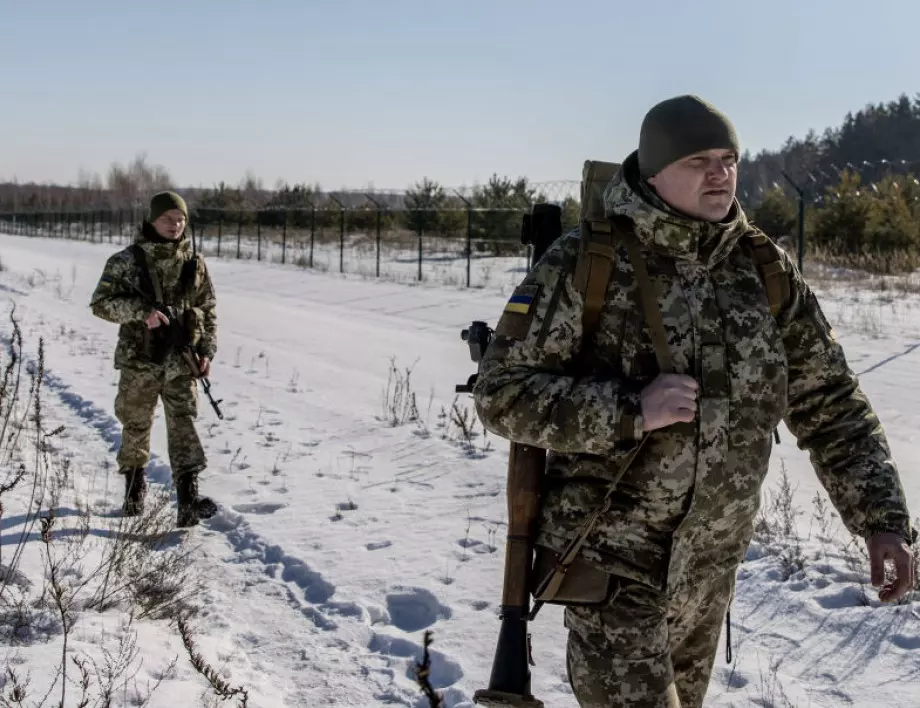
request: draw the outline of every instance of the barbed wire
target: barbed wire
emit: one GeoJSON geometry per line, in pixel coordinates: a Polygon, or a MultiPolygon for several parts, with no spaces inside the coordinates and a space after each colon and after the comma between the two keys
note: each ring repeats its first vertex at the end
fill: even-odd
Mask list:
{"type": "MultiPolygon", "coordinates": [[[[241,187],[181,189],[191,207],[213,212],[306,210],[391,211],[522,211],[537,202],[580,205],[580,179],[529,181],[523,178],[501,177],[495,182],[458,186],[445,186],[432,181],[438,196],[433,201],[420,203],[415,188],[392,189],[378,188],[324,190],[308,185],[285,185],[285,189],[247,189],[241,187]]],[[[738,197],[747,207],[759,203],[771,190],[779,189],[791,198],[797,198],[796,189],[786,182],[792,179],[808,204],[819,204],[833,197],[845,173],[859,176],[861,186],[879,193],[879,185],[886,177],[895,185],[920,184],[920,159],[882,158],[851,160],[844,162],[819,159],[819,165],[803,169],[792,163],[748,165],[742,162],[739,168],[738,197]],[[761,173],[763,177],[745,175],[749,168],[761,173]],[[778,170],[785,178],[776,176],[778,170]]],[[[0,183],[0,211],[13,212],[65,210],[71,212],[120,209],[146,209],[149,194],[124,195],[115,190],[83,189],[71,186],[26,184],[13,185],[0,183]]]]}
{"type": "MultiPolygon", "coordinates": [[[[803,169],[794,164],[780,169],[783,177],[779,179],[771,179],[769,184],[760,184],[752,191],[741,186],[738,196],[745,201],[753,202],[764,198],[769,191],[777,189],[795,198],[796,188],[802,190],[804,200],[811,204],[818,204],[841,197],[839,187],[846,173],[859,177],[859,184],[876,193],[880,193],[879,184],[886,179],[898,189],[909,185],[920,186],[920,159],[890,158],[878,158],[871,160],[865,159],[842,162],[825,160],[815,167],[803,169]],[[790,178],[790,173],[796,175],[796,179],[790,178]],[[787,182],[794,182],[795,188],[787,182]]],[[[771,164],[760,169],[776,171],[777,167],[771,164]]],[[[862,193],[858,187],[854,193],[857,197],[862,193]]]]}
{"type": "MultiPolygon", "coordinates": [[[[522,183],[506,178],[494,184],[489,183],[456,187],[448,187],[435,183],[431,194],[411,188],[401,189],[355,189],[321,190],[305,185],[287,185],[284,190],[270,189],[251,190],[229,187],[222,190],[211,188],[173,188],[181,192],[191,208],[203,208],[211,211],[307,209],[328,210],[423,210],[429,207],[445,210],[497,210],[508,209],[519,211],[539,202],[562,204],[580,201],[580,180],[554,180],[522,183]]],[[[10,212],[67,210],[78,211],[121,209],[145,209],[151,192],[160,190],[155,188],[129,195],[106,189],[89,190],[51,185],[22,185],[0,184],[0,210],[10,212]]]]}

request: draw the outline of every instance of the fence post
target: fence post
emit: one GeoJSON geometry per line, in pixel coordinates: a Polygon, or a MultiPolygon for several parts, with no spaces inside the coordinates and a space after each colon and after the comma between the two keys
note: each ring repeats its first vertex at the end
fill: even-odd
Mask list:
{"type": "Polygon", "coordinates": [[[261,262],[262,241],[261,236],[261,210],[257,208],[256,212],[257,234],[257,261],[261,262]]]}
{"type": "Polygon", "coordinates": [[[221,210],[219,217],[218,227],[217,244],[217,258],[220,258],[221,252],[222,237],[223,217],[223,211],[221,210]]]}
{"type": "Polygon", "coordinates": [[[282,264],[286,264],[286,254],[287,232],[288,219],[289,215],[289,211],[287,207],[282,207],[283,215],[282,246],[282,264]]]}
{"type": "Polygon", "coordinates": [[[375,205],[377,218],[376,219],[376,277],[380,278],[381,241],[381,230],[382,212],[383,208],[382,204],[369,195],[365,195],[368,200],[375,205]]]}
{"type": "Polygon", "coordinates": [[[466,255],[466,286],[468,289],[471,285],[471,262],[472,240],[472,220],[473,216],[472,203],[463,196],[456,188],[454,191],[459,198],[463,201],[467,208],[467,226],[466,255]]]}
{"type": "Polygon", "coordinates": [[[310,243],[310,253],[309,262],[310,268],[313,268],[314,262],[315,227],[316,223],[316,207],[311,200],[311,220],[310,243]]]}
{"type": "Polygon", "coordinates": [[[337,204],[340,208],[340,273],[344,273],[344,245],[345,223],[345,205],[331,193],[328,193],[328,198],[337,204]]]}
{"type": "Polygon", "coordinates": [[[237,240],[236,257],[238,261],[241,257],[241,237],[243,221],[243,211],[241,207],[238,214],[238,223],[237,240]]]}
{"type": "Polygon", "coordinates": [[[798,268],[801,274],[803,270],[804,242],[804,231],[805,213],[804,190],[799,185],[794,182],[784,169],[780,172],[798,194],[798,215],[797,220],[798,234],[798,243],[797,247],[798,257],[798,268]]]}

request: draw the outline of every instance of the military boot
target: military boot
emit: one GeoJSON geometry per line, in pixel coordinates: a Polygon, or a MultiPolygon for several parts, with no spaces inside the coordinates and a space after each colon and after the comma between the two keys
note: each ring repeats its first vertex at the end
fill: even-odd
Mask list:
{"type": "Polygon", "coordinates": [[[122,512],[123,516],[129,517],[138,516],[143,512],[145,499],[147,490],[147,482],[144,468],[129,468],[121,471],[125,480],[125,495],[122,512]]]}
{"type": "Polygon", "coordinates": [[[216,505],[209,497],[200,497],[199,492],[197,474],[184,474],[176,483],[177,500],[178,504],[177,527],[190,527],[198,524],[200,520],[212,517],[217,511],[216,505]]]}

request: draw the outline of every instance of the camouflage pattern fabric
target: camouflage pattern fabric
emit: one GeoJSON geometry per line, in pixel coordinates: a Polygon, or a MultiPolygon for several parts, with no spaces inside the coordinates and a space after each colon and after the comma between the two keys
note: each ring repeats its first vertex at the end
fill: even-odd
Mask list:
{"type": "Polygon", "coordinates": [[[165,370],[159,372],[146,369],[122,368],[114,407],[116,416],[123,427],[121,443],[116,459],[120,470],[146,467],[150,454],[150,438],[157,402],[162,399],[164,408],[169,458],[174,482],[188,474],[196,474],[206,468],[206,457],[194,425],[198,410],[197,381],[188,374],[168,377],[165,370]]]}
{"type": "MultiPolygon", "coordinates": [[[[115,404],[116,416],[123,426],[122,443],[116,458],[120,469],[144,467],[149,462],[151,429],[158,400],[163,402],[167,429],[169,457],[174,480],[186,475],[200,472],[206,465],[205,455],[194,425],[198,410],[197,383],[178,351],[170,348],[162,362],[151,356],[151,343],[166,332],[165,325],[149,331],[145,322],[153,307],[143,288],[138,264],[131,249],[126,248],[111,256],[107,261],[90,303],[94,315],[120,325],[113,364],[121,373],[115,404]]],[[[183,317],[196,352],[213,360],[216,350],[216,300],[213,286],[203,258],[195,257],[187,232],[177,241],[162,240],[146,221],[135,242],[144,250],[149,267],[155,270],[161,286],[165,305],[173,306],[183,317]],[[186,288],[181,287],[180,276],[186,263],[194,258],[194,272],[186,288]]]]}
{"type": "MultiPolygon", "coordinates": [[[[129,367],[155,371],[163,367],[174,376],[188,372],[187,366],[177,352],[171,351],[162,365],[153,361],[149,353],[149,340],[162,334],[156,330],[148,331],[144,321],[152,309],[152,303],[145,301],[134,255],[129,247],[111,256],[107,261],[90,303],[93,313],[100,318],[120,325],[114,360],[115,368],[129,367]]],[[[196,257],[194,276],[186,292],[180,292],[180,275],[186,261],[194,256],[189,236],[185,233],[177,242],[160,239],[149,224],[144,223],[136,242],[144,250],[151,268],[155,269],[162,288],[165,304],[175,306],[185,317],[194,347],[198,354],[213,360],[217,348],[216,301],[213,285],[203,258],[196,257]]]]}
{"type": "Polygon", "coordinates": [[[566,609],[565,624],[569,630],[567,661],[573,691],[581,708],[701,708],[708,685],[725,613],[733,592],[735,580],[733,570],[683,583],[669,595],[633,581],[620,579],[611,600],[602,608],[571,607],[566,609]]]}
{"type": "MultiPolygon", "coordinates": [[[[904,493],[881,424],[860,387],[812,291],[788,257],[782,259],[793,296],[774,319],[764,289],[744,240],[753,230],[736,200],[729,217],[717,224],[695,221],[674,213],[639,185],[635,153],[631,154],[604,194],[608,214],[631,218],[658,298],[676,373],[693,376],[701,386],[697,419],[653,432],[619,484],[611,508],[582,548],[582,556],[613,574],[664,592],[723,570],[734,572],[750,542],[776,426],[783,420],[810,456],[817,474],[848,529],[862,537],[886,530],[914,539],[904,493]]],[[[577,233],[563,236],[545,254],[513,293],[480,366],[473,397],[479,417],[490,433],[549,450],[538,542],[560,552],[575,535],[586,513],[597,507],[624,456],[638,443],[643,427],[639,392],[659,373],[628,253],[620,246],[597,333],[587,346],[581,339],[582,296],[572,280],[579,247],[577,233]]]]}

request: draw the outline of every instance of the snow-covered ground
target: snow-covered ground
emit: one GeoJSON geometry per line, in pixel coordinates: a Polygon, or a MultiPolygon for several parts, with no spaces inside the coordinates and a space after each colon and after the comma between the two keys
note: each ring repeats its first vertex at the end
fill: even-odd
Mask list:
{"type": "MultiPolygon", "coordinates": [[[[186,572],[199,612],[188,621],[197,652],[233,686],[248,690],[248,706],[426,706],[413,675],[426,629],[434,632],[431,680],[449,708],[472,706],[472,694],[488,682],[499,620],[505,524],[506,441],[482,435],[468,398],[453,389],[476,370],[459,332],[476,318],[494,324],[519,271],[475,290],[429,281],[417,285],[305,270],[294,265],[210,258],[218,298],[219,348],[211,383],[227,417],[219,421],[202,395],[199,428],[211,463],[201,488],[221,504],[220,515],[187,532],[164,530],[146,562],[186,572]],[[393,425],[391,400],[408,367],[419,420],[393,425]],[[465,412],[478,433],[467,444],[457,419],[465,412]]],[[[67,651],[103,666],[125,640],[136,638],[136,656],[119,680],[114,705],[140,705],[132,696],[161,680],[146,706],[194,706],[213,692],[191,663],[174,622],[147,617],[128,620],[129,603],[90,604],[102,580],[91,572],[117,542],[129,547],[142,533],[118,534],[121,488],[113,467],[120,432],[112,410],[117,375],[110,365],[117,327],[92,317],[87,304],[105,260],[117,246],[0,235],[2,337],[10,339],[9,311],[14,304],[27,355],[34,360],[43,337],[46,377],[42,411],[44,430],[65,429],[49,438],[50,466],[69,465],[50,551],[77,548],[85,560],[57,578],[76,595],[67,651]]],[[[858,552],[844,553],[848,536],[814,518],[814,496],[826,499],[804,453],[783,429],[767,487],[773,493],[785,468],[794,487],[799,543],[787,536],[755,543],[742,569],[732,614],[733,662],[728,666],[720,650],[707,706],[920,706],[920,603],[880,606],[871,587],[858,552]]],[[[888,432],[914,515],[920,515],[920,368],[920,297],[889,291],[861,291],[849,280],[819,290],[827,311],[888,432]]],[[[8,564],[23,532],[27,534],[19,569],[32,585],[17,592],[32,602],[34,624],[2,649],[3,697],[13,687],[6,669],[31,678],[26,705],[39,701],[56,680],[64,633],[41,603],[45,545],[38,525],[24,526],[32,485],[24,483],[3,497],[0,563],[8,564]]],[[[576,707],[566,680],[561,611],[550,606],[534,622],[534,693],[551,708],[576,707]]],[[[152,489],[171,492],[160,407],[153,437],[152,489]]],[[[76,705],[82,689],[68,684],[66,706],[76,705]]],[[[80,668],[69,659],[67,682],[80,679],[80,668]]],[[[23,442],[20,455],[31,467],[34,457],[23,442]]]]}

